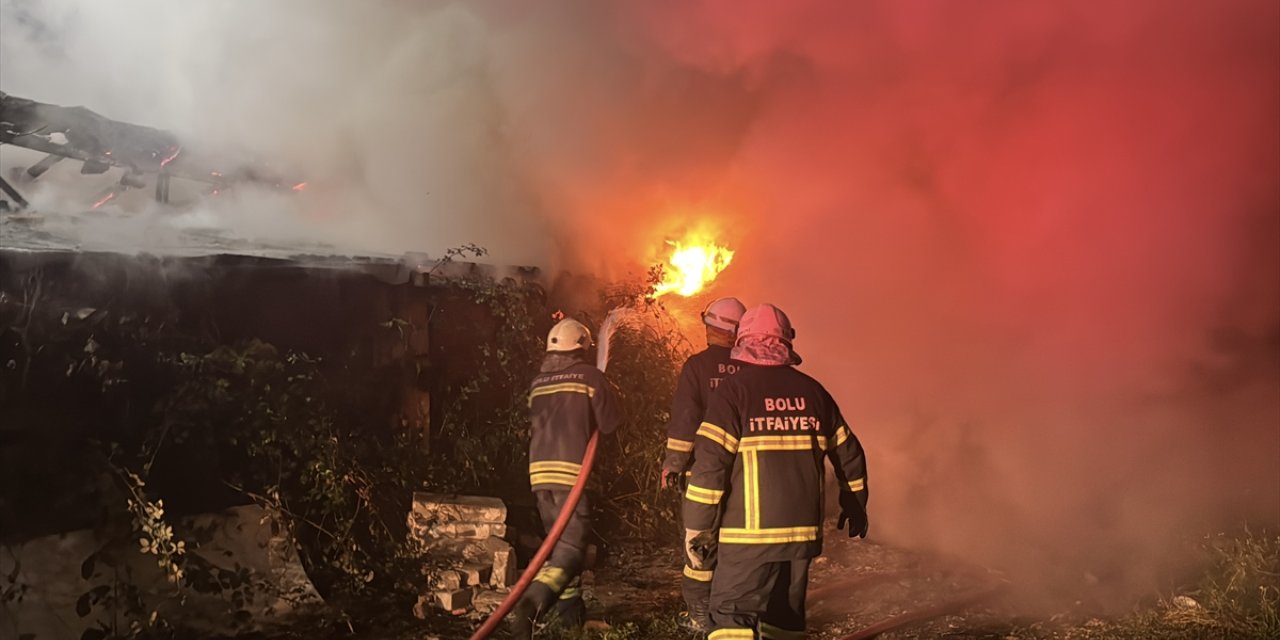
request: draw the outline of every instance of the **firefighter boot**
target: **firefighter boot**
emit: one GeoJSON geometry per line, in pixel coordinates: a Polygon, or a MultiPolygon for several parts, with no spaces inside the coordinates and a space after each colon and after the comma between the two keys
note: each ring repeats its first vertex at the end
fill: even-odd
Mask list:
{"type": "Polygon", "coordinates": [[[677,624],[680,628],[692,633],[702,636],[708,634],[710,630],[710,624],[708,615],[705,611],[698,613],[685,611],[679,614],[677,624]]]}
{"type": "Polygon", "coordinates": [[[538,617],[557,596],[547,585],[535,581],[528,588],[517,603],[512,612],[509,627],[511,637],[523,640],[532,640],[535,625],[538,617]]]}
{"type": "Polygon", "coordinates": [[[573,597],[559,600],[556,605],[556,609],[561,625],[567,628],[577,629],[582,628],[586,621],[586,609],[584,601],[581,596],[573,597]]]}

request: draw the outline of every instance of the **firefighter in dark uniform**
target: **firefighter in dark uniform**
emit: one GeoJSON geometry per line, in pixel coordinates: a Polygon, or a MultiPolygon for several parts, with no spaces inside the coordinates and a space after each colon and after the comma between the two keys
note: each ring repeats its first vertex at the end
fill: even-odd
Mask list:
{"type": "MultiPolygon", "coordinates": [[[[683,494],[687,475],[693,463],[694,440],[697,430],[703,419],[710,395],[723,380],[740,366],[730,360],[730,356],[739,322],[746,308],[737,298],[728,297],[718,299],[708,304],[701,316],[706,329],[707,348],[689,358],[682,367],[675,392],[668,429],[667,450],[661,473],[661,487],[678,486],[683,494]]],[[[706,630],[708,623],[707,614],[715,557],[710,553],[700,568],[693,567],[686,556],[683,570],[682,591],[689,612],[685,624],[696,630],[706,630]]]]}
{"type": "Polygon", "coordinates": [[[784,313],[767,303],[749,310],[742,318],[732,356],[741,369],[720,385],[697,432],[693,472],[685,496],[686,553],[695,566],[701,563],[708,549],[718,544],[718,563],[711,588],[709,640],[803,638],[805,597],[810,560],[822,551],[824,456],[831,459],[840,491],[840,529],[848,523],[850,537],[867,535],[865,454],[829,393],[816,381],[793,367],[801,361],[791,348],[795,333],[784,313]]]}
{"type": "MultiPolygon", "coordinates": [[[[548,336],[547,353],[530,389],[529,404],[531,415],[530,480],[543,524],[549,531],[558,517],[572,487],[577,482],[588,441],[596,430],[606,435],[616,430],[621,421],[620,403],[615,389],[600,370],[586,361],[586,353],[591,344],[590,332],[583,324],[566,318],[553,327],[548,336]]],[[[554,604],[563,624],[580,627],[586,618],[580,585],[580,575],[583,570],[591,525],[589,499],[584,494],[551,554],[515,607],[510,629],[515,638],[531,638],[535,621],[554,604]]]]}

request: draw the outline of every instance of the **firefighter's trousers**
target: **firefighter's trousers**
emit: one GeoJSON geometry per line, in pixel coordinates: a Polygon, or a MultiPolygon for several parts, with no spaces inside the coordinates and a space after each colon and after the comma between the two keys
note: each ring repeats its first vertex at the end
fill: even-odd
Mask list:
{"type": "Polygon", "coordinates": [[[713,578],[710,603],[710,614],[712,629],[708,640],[799,640],[804,638],[805,616],[805,600],[810,559],[759,563],[731,563],[722,556],[713,578]]]}
{"type": "MultiPolygon", "coordinates": [[[[580,626],[585,620],[585,606],[582,598],[581,577],[585,562],[589,536],[591,531],[589,496],[584,492],[561,536],[547,560],[522,598],[531,600],[536,604],[539,615],[549,609],[554,602],[562,622],[571,626],[580,626]]],[[[566,502],[570,490],[566,490],[540,490],[535,492],[539,514],[545,528],[549,533],[566,502]]]]}
{"type": "MultiPolygon", "coordinates": [[[[682,593],[691,619],[698,623],[707,624],[712,581],[716,564],[716,550],[712,549],[702,564],[702,569],[694,568],[682,544],[681,553],[683,564],[682,593]]],[[[680,493],[683,497],[687,484],[688,474],[681,475],[680,493]]],[[[684,540],[685,529],[681,515],[678,539],[684,540]]]]}

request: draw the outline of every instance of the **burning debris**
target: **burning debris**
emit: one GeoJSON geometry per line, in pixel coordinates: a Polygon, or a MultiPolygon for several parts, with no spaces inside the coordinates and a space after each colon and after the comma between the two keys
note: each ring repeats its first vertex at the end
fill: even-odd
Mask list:
{"type": "MultiPolygon", "coordinates": [[[[170,178],[177,177],[208,184],[213,194],[237,183],[251,183],[300,192],[308,183],[286,179],[254,160],[191,150],[172,133],[154,128],[112,120],[84,107],[65,107],[0,93],[0,144],[9,144],[48,154],[18,175],[22,180],[35,181],[63,159],[81,160],[81,175],[99,175],[113,168],[124,169],[118,188],[98,197],[91,208],[96,209],[115,198],[118,192],[146,186],[145,174],[156,174],[156,200],[168,203],[170,178]]],[[[29,204],[7,179],[0,175],[0,189],[21,209],[29,204]]]]}

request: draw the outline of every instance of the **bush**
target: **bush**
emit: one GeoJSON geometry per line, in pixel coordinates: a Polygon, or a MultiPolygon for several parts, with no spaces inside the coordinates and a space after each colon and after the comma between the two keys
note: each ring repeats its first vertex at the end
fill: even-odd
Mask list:
{"type": "Polygon", "coordinates": [[[1169,608],[1170,617],[1191,624],[1219,630],[1232,637],[1253,638],[1280,638],[1280,536],[1266,531],[1254,532],[1247,529],[1237,535],[1219,534],[1205,538],[1203,547],[1211,566],[1194,593],[1198,607],[1185,600],[1175,600],[1169,608]]]}
{"type": "Polygon", "coordinates": [[[615,534],[652,540],[675,537],[680,497],[675,491],[659,489],[660,463],[665,453],[666,427],[679,369],[688,352],[688,344],[664,310],[656,305],[641,302],[636,304],[633,319],[615,334],[607,374],[619,390],[626,413],[625,421],[613,438],[605,441],[604,451],[593,474],[600,479],[605,526],[615,534]]]}
{"type": "Polygon", "coordinates": [[[1221,533],[1206,537],[1201,544],[1205,562],[1204,572],[1196,586],[1187,590],[1187,595],[1170,596],[1154,607],[1143,609],[1111,623],[1067,630],[1067,638],[1112,638],[1121,639],[1172,638],[1194,640],[1205,638],[1260,640],[1280,637],[1280,537],[1266,531],[1256,532],[1247,529],[1235,534],[1221,533]]]}
{"type": "MultiPolygon", "coordinates": [[[[175,306],[145,311],[112,307],[85,310],[80,321],[64,314],[33,320],[35,304],[22,308],[22,332],[8,331],[15,364],[0,374],[0,398],[8,407],[31,406],[31,413],[62,411],[83,436],[84,479],[110,478],[85,499],[100,502],[114,535],[158,556],[174,580],[199,591],[209,572],[184,551],[190,543],[170,526],[174,513],[202,511],[252,499],[280,512],[310,576],[326,595],[389,602],[407,595],[418,564],[404,540],[406,515],[413,491],[461,491],[513,497],[527,494],[528,386],[543,355],[542,337],[554,319],[536,285],[478,278],[454,280],[437,292],[450,308],[449,369],[424,370],[432,364],[415,360],[420,379],[432,384],[432,433],[388,427],[386,419],[387,383],[365,360],[340,354],[324,359],[254,340],[224,342],[198,318],[184,319],[175,306]]],[[[606,438],[595,476],[602,490],[600,531],[609,539],[625,536],[651,538],[669,533],[679,497],[658,490],[658,474],[675,375],[689,347],[661,306],[645,299],[644,284],[629,284],[604,292],[598,309],[582,310],[585,321],[616,305],[635,309],[634,321],[616,335],[609,375],[622,392],[627,420],[615,438],[606,438]]],[[[30,464],[0,475],[29,481],[39,465],[30,464]]],[[[404,331],[403,321],[393,318],[369,331],[404,331]]],[[[36,502],[56,499],[61,486],[37,481],[49,490],[36,502]]],[[[143,625],[155,632],[165,626],[152,619],[143,625]]],[[[129,616],[146,620],[144,611],[121,610],[129,616]]],[[[73,304],[78,294],[71,290],[61,295],[73,304]]],[[[6,493],[0,512],[13,509],[6,493]]]]}

